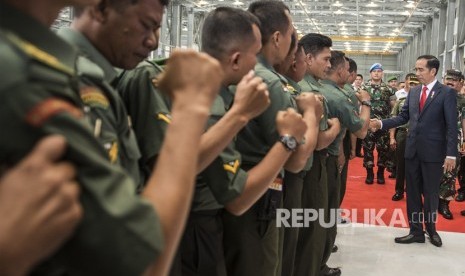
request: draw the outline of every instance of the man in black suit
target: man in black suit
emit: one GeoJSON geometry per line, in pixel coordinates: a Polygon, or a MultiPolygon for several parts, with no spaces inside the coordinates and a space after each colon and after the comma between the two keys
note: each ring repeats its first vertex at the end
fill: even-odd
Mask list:
{"type": "Polygon", "coordinates": [[[439,61],[435,56],[425,55],[417,58],[415,67],[417,79],[423,84],[413,88],[408,95],[406,102],[401,112],[398,116],[380,121],[375,119],[369,123],[372,130],[382,129],[387,130],[409,122],[409,132],[407,137],[405,154],[406,166],[407,210],[410,228],[409,235],[395,239],[395,243],[425,243],[423,228],[423,222],[432,244],[438,247],[442,245],[441,239],[436,231],[435,224],[437,217],[439,186],[440,179],[444,171],[452,171],[455,167],[455,159],[457,155],[457,145],[456,92],[449,87],[438,82],[436,77],[439,67],[439,61]]]}

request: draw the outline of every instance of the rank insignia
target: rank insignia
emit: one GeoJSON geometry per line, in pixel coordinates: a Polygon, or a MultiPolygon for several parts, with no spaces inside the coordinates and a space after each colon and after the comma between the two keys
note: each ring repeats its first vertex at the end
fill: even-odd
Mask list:
{"type": "Polygon", "coordinates": [[[171,122],[171,115],[167,113],[161,112],[160,111],[157,115],[157,119],[165,122],[168,124],[172,123],[171,122]]]}
{"type": "Polygon", "coordinates": [[[99,89],[95,87],[89,86],[87,86],[80,89],[80,94],[81,98],[85,105],[92,107],[106,109],[108,109],[109,105],[109,101],[102,91],[99,89]]]}
{"type": "Polygon", "coordinates": [[[239,160],[235,160],[227,163],[223,165],[224,170],[227,171],[232,172],[230,173],[236,174],[237,171],[240,165],[239,160]]]}
{"type": "Polygon", "coordinates": [[[116,141],[114,142],[105,144],[104,147],[108,152],[109,158],[111,163],[114,164],[115,164],[118,158],[118,145],[116,141]]]}

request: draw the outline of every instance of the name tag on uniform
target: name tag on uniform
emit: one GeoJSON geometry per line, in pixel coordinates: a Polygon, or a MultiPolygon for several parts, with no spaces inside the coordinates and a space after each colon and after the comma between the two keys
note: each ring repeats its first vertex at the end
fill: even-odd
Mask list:
{"type": "Polygon", "coordinates": [[[281,178],[277,178],[272,182],[274,183],[270,184],[269,189],[280,191],[282,191],[282,186],[283,180],[281,178]]]}

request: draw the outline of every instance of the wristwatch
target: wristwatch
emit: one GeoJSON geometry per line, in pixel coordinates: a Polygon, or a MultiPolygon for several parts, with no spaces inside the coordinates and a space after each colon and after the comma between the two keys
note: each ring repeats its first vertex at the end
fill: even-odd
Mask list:
{"type": "Polygon", "coordinates": [[[363,101],[362,100],[361,104],[366,106],[371,107],[372,106],[370,101],[365,101],[367,100],[363,101]]]}
{"type": "Polygon", "coordinates": [[[286,134],[279,137],[279,141],[285,146],[286,150],[291,151],[295,151],[297,147],[299,144],[296,139],[296,138],[290,135],[286,134]]]}

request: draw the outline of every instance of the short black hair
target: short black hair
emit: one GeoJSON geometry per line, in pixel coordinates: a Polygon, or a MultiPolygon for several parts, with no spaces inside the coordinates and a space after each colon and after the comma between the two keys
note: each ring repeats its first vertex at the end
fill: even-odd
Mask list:
{"type": "Polygon", "coordinates": [[[349,64],[349,71],[350,73],[357,72],[357,64],[354,60],[350,58],[345,58],[348,60],[349,64]]]}
{"type": "Polygon", "coordinates": [[[417,60],[424,59],[428,60],[427,61],[426,67],[430,70],[434,68],[436,70],[435,74],[436,76],[439,70],[440,63],[438,59],[435,56],[431,55],[422,55],[417,58],[417,60]]]}
{"type": "MultiPolygon", "coordinates": [[[[133,5],[137,3],[139,1],[137,0],[103,0],[101,1],[100,1],[98,5],[97,4],[99,10],[101,11],[105,10],[108,6],[112,6],[115,10],[120,11],[121,11],[129,5],[133,5]]],[[[77,7],[73,7],[73,11],[74,17],[78,17],[81,16],[83,11],[84,11],[85,7],[79,6],[75,6],[77,7]]],[[[164,7],[168,6],[170,2],[170,0],[158,0],[164,7]]]]}
{"type": "Polygon", "coordinates": [[[248,40],[252,41],[255,37],[253,30],[253,25],[260,26],[260,23],[254,15],[246,11],[240,9],[229,7],[218,7],[207,15],[203,24],[201,40],[201,47],[203,51],[215,58],[220,59],[229,53],[228,52],[235,49],[237,47],[243,46],[244,40],[248,40]]]}
{"type": "Polygon", "coordinates": [[[345,65],[346,60],[345,53],[341,51],[333,50],[331,52],[330,64],[331,62],[331,67],[328,71],[328,74],[330,74],[336,70],[342,65],[345,65]]]}
{"type": "Polygon", "coordinates": [[[311,54],[314,56],[318,55],[324,48],[328,48],[332,47],[332,39],[324,35],[316,33],[309,33],[304,36],[299,40],[302,45],[306,54],[311,54]]]}
{"type": "Polygon", "coordinates": [[[357,74],[357,77],[360,77],[363,81],[363,75],[361,74],[357,74]]]}
{"type": "Polygon", "coordinates": [[[263,1],[257,1],[250,4],[248,11],[255,15],[259,19],[260,23],[260,30],[262,37],[262,44],[264,45],[268,43],[270,37],[277,31],[282,33],[286,33],[291,23],[290,19],[286,13],[290,9],[281,1],[277,1],[273,0],[269,1],[261,0],[263,1]]]}

